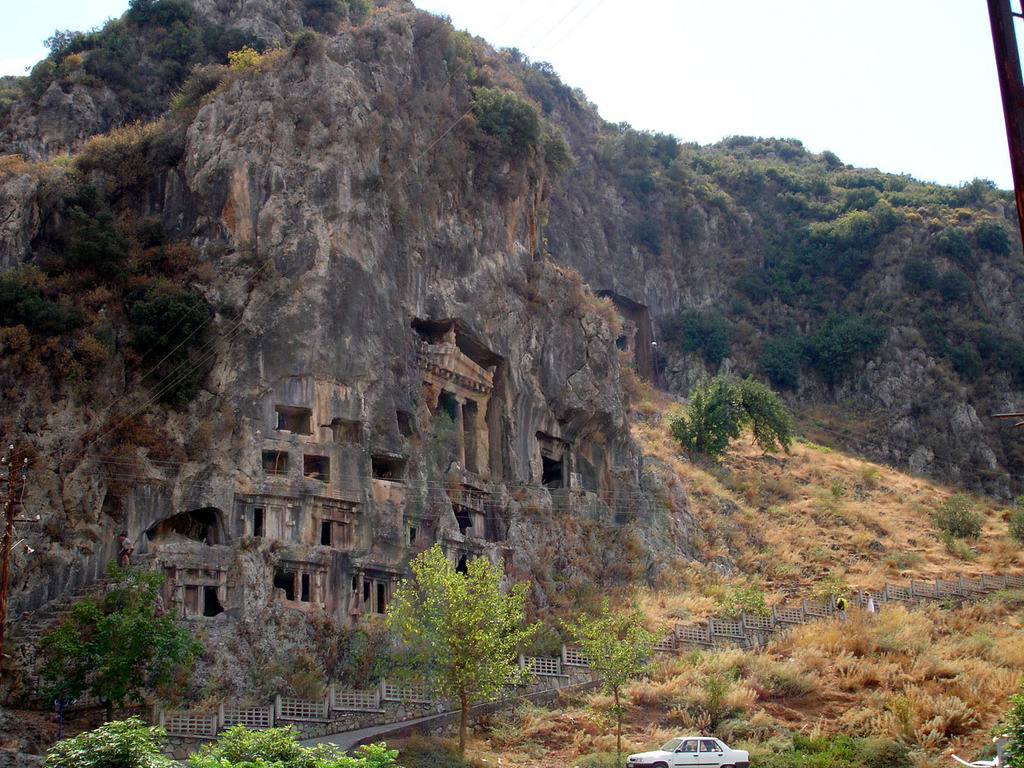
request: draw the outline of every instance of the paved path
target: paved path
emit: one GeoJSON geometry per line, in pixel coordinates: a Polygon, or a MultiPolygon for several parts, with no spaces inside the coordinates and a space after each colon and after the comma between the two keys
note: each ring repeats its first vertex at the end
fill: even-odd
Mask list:
{"type": "MultiPolygon", "coordinates": [[[[307,746],[322,744],[332,744],[346,752],[350,752],[362,744],[393,738],[406,737],[421,728],[425,730],[437,726],[459,722],[460,710],[450,711],[404,721],[337,733],[321,737],[302,740],[298,743],[307,746]]],[[[541,701],[548,698],[555,699],[562,691],[581,690],[598,685],[599,680],[582,683],[479,704],[470,709],[470,719],[478,715],[505,709],[525,701],[541,701]]]]}

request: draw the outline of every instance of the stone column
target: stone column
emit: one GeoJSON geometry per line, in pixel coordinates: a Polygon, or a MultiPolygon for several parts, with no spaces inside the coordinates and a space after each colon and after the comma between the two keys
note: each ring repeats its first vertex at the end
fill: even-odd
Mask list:
{"type": "Polygon", "coordinates": [[[465,443],[464,420],[464,409],[465,397],[456,396],[455,419],[456,447],[457,460],[461,468],[465,468],[466,464],[465,459],[465,443]]]}

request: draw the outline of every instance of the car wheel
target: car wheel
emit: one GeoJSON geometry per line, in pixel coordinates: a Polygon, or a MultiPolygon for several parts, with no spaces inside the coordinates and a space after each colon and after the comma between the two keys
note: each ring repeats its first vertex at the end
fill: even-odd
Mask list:
{"type": "Polygon", "coordinates": [[[723,765],[719,767],[722,768],[734,768],[734,766],[732,765],[723,765]]]}
{"type": "Polygon", "coordinates": [[[652,768],[668,768],[667,764],[666,764],[662,762],[658,762],[653,765],[652,768]]]}

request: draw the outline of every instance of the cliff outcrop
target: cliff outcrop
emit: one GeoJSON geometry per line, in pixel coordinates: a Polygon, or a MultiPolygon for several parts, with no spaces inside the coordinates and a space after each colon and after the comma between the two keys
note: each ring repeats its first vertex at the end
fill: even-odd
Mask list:
{"type": "MultiPolygon", "coordinates": [[[[208,93],[180,100],[161,120],[82,140],[82,135],[112,126],[83,119],[73,131],[50,131],[51,116],[62,112],[45,95],[67,84],[56,78],[36,101],[33,121],[21,106],[8,114],[7,133],[24,152],[2,160],[4,292],[4,425],[31,459],[25,503],[24,536],[38,554],[16,553],[12,606],[19,613],[100,576],[123,528],[136,540],[135,562],[167,572],[166,604],[181,616],[215,627],[227,619],[247,625],[287,610],[326,618],[340,626],[364,626],[384,611],[411,557],[436,542],[460,565],[475,557],[503,558],[510,580],[531,580],[534,610],[556,608],[568,590],[654,577],[672,560],[693,557],[693,522],[678,484],[661,467],[647,468],[629,435],[619,340],[650,337],[622,301],[598,295],[542,249],[538,234],[564,142],[530,102],[501,84],[514,84],[499,57],[427,14],[396,4],[378,8],[357,26],[340,19],[331,34],[301,33],[290,44],[220,70],[208,93]],[[31,159],[78,146],[73,159],[31,159]]],[[[262,36],[295,29],[297,19],[219,2],[220,24],[262,36]]],[[[202,64],[183,92],[212,75],[202,64]]]]}

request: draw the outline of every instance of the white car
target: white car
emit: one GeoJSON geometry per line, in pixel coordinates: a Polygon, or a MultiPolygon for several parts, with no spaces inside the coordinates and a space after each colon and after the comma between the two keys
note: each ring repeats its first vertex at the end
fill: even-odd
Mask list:
{"type": "Polygon", "coordinates": [[[697,736],[685,736],[672,739],[659,750],[629,755],[626,768],[680,768],[694,766],[717,768],[749,768],[749,756],[747,751],[731,749],[717,738],[697,736]]]}

